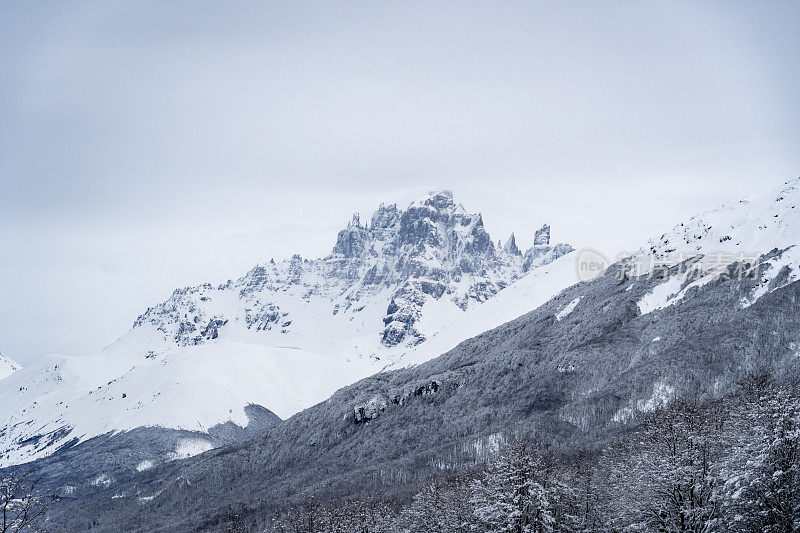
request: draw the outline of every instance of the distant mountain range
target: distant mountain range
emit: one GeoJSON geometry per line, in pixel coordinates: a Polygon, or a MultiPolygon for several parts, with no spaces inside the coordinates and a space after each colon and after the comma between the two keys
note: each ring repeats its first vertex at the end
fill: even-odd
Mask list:
{"type": "MultiPolygon", "coordinates": [[[[168,529],[172,531],[217,530],[224,526],[231,509],[243,508],[252,516],[266,517],[288,505],[360,497],[406,499],[428,479],[461,473],[482,463],[506,434],[532,434],[543,446],[556,449],[577,446],[591,449],[624,430],[640,416],[680,398],[712,398],[730,394],[744,377],[767,375],[783,380],[800,379],[800,281],[800,255],[794,242],[800,241],[798,182],[791,182],[767,198],[730,204],[688,220],[643,247],[632,260],[620,261],[592,281],[570,285],[542,302],[535,282],[553,289],[569,269],[575,277],[575,256],[562,257],[505,289],[475,311],[476,315],[518,305],[517,293],[531,295],[535,309],[464,342],[433,360],[379,373],[336,391],[329,399],[267,428],[252,438],[179,461],[164,462],[140,472],[121,466],[116,457],[97,457],[106,444],[96,438],[29,466],[46,477],[47,488],[66,496],[51,516],[75,529],[138,530],[168,529]],[[92,484],[100,474],[114,480],[102,488],[92,484]],[[634,259],[647,267],[633,269],[634,259]]],[[[467,314],[450,326],[469,330],[467,314]]]]}
{"type": "MultiPolygon", "coordinates": [[[[467,338],[535,307],[533,300],[499,313],[479,315],[467,326],[449,327],[516,283],[539,285],[538,270],[572,251],[568,244],[550,245],[550,227],[546,225],[534,233],[534,245],[524,252],[518,249],[513,233],[503,244],[497,243],[486,233],[481,215],[467,212],[447,191],[434,192],[400,210],[396,205],[381,205],[363,225],[358,215],[338,234],[331,255],[320,259],[293,258],[263,263],[235,280],[178,289],[165,301],[150,308],[135,320],[132,330],[99,353],[85,356],[52,355],[7,379],[0,394],[0,466],[47,456],[57,450],[108,432],[154,426],[194,432],[199,452],[221,442],[206,434],[221,424],[232,423],[244,429],[250,422],[245,407],[259,404],[284,419],[328,397],[337,389],[380,370],[433,357],[467,338]],[[433,351],[422,348],[434,338],[433,351]]],[[[568,275],[554,287],[544,283],[540,303],[575,279],[568,275]]]]}
{"type": "MultiPolygon", "coordinates": [[[[307,359],[275,381],[262,381],[270,373],[252,363],[268,352],[251,340],[259,336],[300,340],[310,316],[331,317],[335,325],[312,340],[317,343],[341,330],[331,342],[331,361],[346,361],[349,335],[364,332],[357,345],[367,348],[349,363],[364,362],[364,371],[384,370],[339,389],[325,400],[281,421],[263,407],[247,406],[251,425],[229,413],[209,428],[142,427],[120,434],[84,435],[27,466],[43,479],[43,488],[63,497],[49,517],[70,530],[220,530],[234,508],[262,518],[293,504],[358,497],[408,499],[426,480],[467,471],[484,462],[506,435],[527,434],[549,449],[595,448],[626,430],[642,416],[681,398],[715,398],[730,394],[745,377],[762,375],[788,381],[800,379],[800,251],[800,180],[789,182],[766,197],[727,204],[678,224],[591,281],[576,283],[578,252],[545,243],[542,230],[539,243],[525,253],[484,240],[481,220],[458,209],[445,192],[414,203],[405,213],[423,209],[422,223],[394,223],[389,255],[377,219],[365,227],[355,220],[341,232],[332,256],[313,262],[294,259],[257,269],[235,282],[182,291],[138,319],[132,332],[90,362],[116,354],[136,353],[140,359],[122,358],[120,378],[92,391],[93,414],[112,413],[140,366],[159,368],[138,384],[151,394],[193,390],[182,383],[196,379],[197,389],[216,395],[226,390],[205,374],[209,368],[234,391],[298,387],[284,378],[322,375],[340,367],[323,368],[310,340],[304,349],[270,347],[277,360],[294,353],[307,359]],[[256,294],[274,294],[286,322],[252,332],[246,317],[256,294]],[[440,328],[426,328],[440,307],[457,311],[440,328]],[[387,309],[374,303],[375,320],[353,325],[379,294],[387,309]],[[418,228],[412,251],[397,244],[408,227],[418,228]],[[391,286],[371,283],[382,271],[391,286]],[[321,310],[319,315],[301,312],[305,304],[321,310]],[[289,295],[299,295],[304,304],[289,305],[289,295]],[[351,287],[333,298],[330,287],[351,287]],[[433,290],[427,284],[437,279],[446,288],[433,290]],[[205,334],[213,320],[220,320],[215,333],[205,334]]],[[[34,412],[69,377],[60,367],[26,376],[27,368],[4,380],[0,399],[24,397],[26,387],[45,390],[14,413],[34,412]]],[[[197,418],[217,397],[197,395],[173,412],[197,418]]]]}

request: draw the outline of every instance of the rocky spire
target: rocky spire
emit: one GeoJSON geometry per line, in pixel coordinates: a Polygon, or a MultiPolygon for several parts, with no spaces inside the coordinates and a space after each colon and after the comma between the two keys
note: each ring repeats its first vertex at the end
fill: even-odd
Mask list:
{"type": "Polygon", "coordinates": [[[389,229],[397,225],[401,213],[397,208],[396,204],[385,205],[384,203],[381,203],[378,209],[373,213],[370,226],[373,231],[389,229]]]}
{"type": "Polygon", "coordinates": [[[340,231],[337,237],[337,241],[333,249],[333,254],[351,258],[358,257],[364,252],[369,238],[366,228],[361,226],[359,214],[355,212],[346,228],[340,231]]]}
{"type": "Polygon", "coordinates": [[[544,224],[540,229],[535,232],[534,241],[534,246],[545,246],[550,244],[550,227],[548,224],[544,224]]]}
{"type": "Polygon", "coordinates": [[[515,236],[513,231],[510,236],[506,242],[503,246],[503,251],[509,254],[514,255],[522,255],[521,251],[518,248],[515,241],[515,236]]]}
{"type": "Polygon", "coordinates": [[[454,206],[453,193],[448,190],[442,190],[438,191],[429,192],[428,197],[425,199],[424,204],[429,205],[438,209],[445,209],[454,206]]]}

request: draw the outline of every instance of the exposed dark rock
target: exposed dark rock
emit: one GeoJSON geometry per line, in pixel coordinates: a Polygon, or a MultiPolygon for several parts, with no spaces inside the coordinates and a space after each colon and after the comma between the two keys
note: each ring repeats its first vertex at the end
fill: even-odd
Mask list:
{"type": "Polygon", "coordinates": [[[481,214],[471,214],[454,201],[450,191],[434,192],[402,211],[394,205],[381,205],[371,218],[371,223],[362,225],[357,214],[339,234],[331,255],[322,259],[310,261],[295,255],[291,259],[257,266],[240,279],[215,287],[208,284],[176,290],[168,300],[148,310],[135,321],[134,328],[149,324],[180,345],[195,345],[224,336],[224,322],[237,322],[254,331],[269,331],[278,326],[284,331],[293,320],[274,300],[276,294],[301,291],[301,298],[307,302],[320,297],[330,300],[345,294],[350,305],[343,310],[331,304],[332,315],[358,308],[373,300],[386,287],[392,290],[382,331],[378,330],[381,342],[389,347],[403,343],[412,346],[426,339],[416,326],[427,299],[449,298],[462,309],[485,301],[531,269],[548,263],[573,249],[568,245],[549,246],[549,225],[536,232],[536,244],[523,255],[512,236],[503,248],[496,247],[484,227],[481,214]],[[241,301],[241,309],[232,316],[220,316],[210,306],[222,296],[219,291],[233,291],[241,301]]]}
{"type": "Polygon", "coordinates": [[[550,244],[550,225],[544,224],[540,229],[535,232],[534,239],[534,246],[546,246],[550,244]]]}

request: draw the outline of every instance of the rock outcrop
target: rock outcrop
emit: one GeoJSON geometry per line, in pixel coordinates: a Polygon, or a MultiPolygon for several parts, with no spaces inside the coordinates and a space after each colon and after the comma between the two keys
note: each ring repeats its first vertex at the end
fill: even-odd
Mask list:
{"type": "Polygon", "coordinates": [[[168,300],[148,310],[137,318],[133,328],[151,326],[162,334],[165,340],[183,346],[200,344],[221,337],[238,328],[267,335],[302,335],[307,329],[324,327],[310,322],[298,303],[328,310],[315,313],[315,321],[321,316],[347,317],[338,333],[356,337],[372,331],[374,347],[361,347],[370,355],[395,346],[413,346],[424,341],[431,332],[420,326],[429,303],[443,300],[451,303],[453,310],[465,310],[488,299],[533,268],[544,265],[572,250],[568,244],[550,245],[550,227],[546,225],[536,232],[533,247],[524,253],[519,250],[513,233],[503,247],[494,243],[484,226],[481,214],[470,213],[454,201],[451,191],[433,192],[401,211],[396,205],[381,204],[367,223],[362,224],[358,214],[339,232],[331,254],[325,258],[309,260],[296,255],[288,260],[259,265],[237,280],[216,286],[208,284],[176,290],[168,300]],[[377,318],[367,322],[360,318],[366,315],[377,318]],[[359,324],[355,331],[350,329],[351,324],[359,324]]]}

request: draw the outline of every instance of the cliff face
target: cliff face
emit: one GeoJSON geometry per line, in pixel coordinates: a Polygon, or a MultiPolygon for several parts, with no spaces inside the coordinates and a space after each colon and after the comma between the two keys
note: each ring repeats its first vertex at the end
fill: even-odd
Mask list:
{"type": "Polygon", "coordinates": [[[381,205],[366,224],[357,215],[339,232],[331,256],[310,261],[296,256],[288,260],[259,265],[238,280],[214,287],[209,284],[178,290],[166,301],[148,310],[135,321],[134,328],[151,326],[163,333],[165,339],[183,346],[201,344],[238,328],[252,331],[293,336],[320,325],[293,308],[303,302],[326,309],[329,316],[342,315],[359,328],[342,328],[352,336],[371,335],[363,342],[373,344],[371,356],[378,353],[381,346],[417,345],[433,332],[420,327],[426,306],[435,301],[448,302],[447,311],[465,310],[488,299],[530,270],[549,263],[572,250],[571,245],[549,245],[550,228],[546,225],[535,233],[535,245],[523,254],[518,250],[513,234],[504,247],[496,246],[484,227],[481,215],[469,213],[454,201],[450,191],[439,191],[411,204],[406,210],[399,210],[396,205],[381,205]],[[360,320],[366,313],[371,315],[368,321],[360,320]]]}

